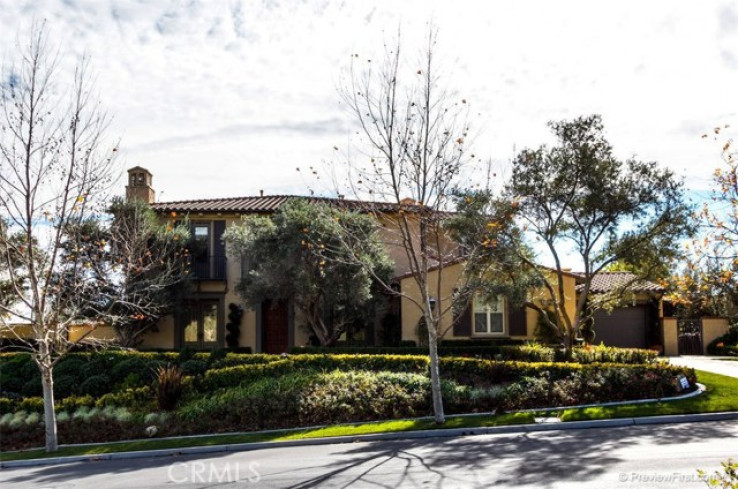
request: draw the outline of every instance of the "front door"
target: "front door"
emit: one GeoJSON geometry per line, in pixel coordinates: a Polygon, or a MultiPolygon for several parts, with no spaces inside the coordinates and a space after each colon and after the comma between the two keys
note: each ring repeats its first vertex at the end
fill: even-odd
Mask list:
{"type": "Polygon", "coordinates": [[[287,304],[282,301],[272,301],[268,300],[263,302],[261,311],[262,323],[262,348],[264,353],[277,354],[286,353],[289,341],[288,334],[289,321],[287,304]]]}
{"type": "Polygon", "coordinates": [[[184,325],[184,339],[183,343],[184,347],[194,349],[211,349],[219,346],[218,330],[219,310],[219,301],[215,300],[200,300],[189,304],[187,308],[187,313],[184,325]]]}

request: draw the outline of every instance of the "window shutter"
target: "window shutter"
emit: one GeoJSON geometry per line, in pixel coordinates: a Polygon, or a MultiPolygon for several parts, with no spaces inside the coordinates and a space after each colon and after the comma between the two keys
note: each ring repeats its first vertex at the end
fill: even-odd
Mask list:
{"type": "Polygon", "coordinates": [[[214,243],[213,254],[214,256],[221,257],[225,256],[225,245],[222,238],[225,231],[226,224],[225,221],[214,221],[213,224],[214,243]]]}
{"type": "Polygon", "coordinates": [[[461,314],[455,322],[453,328],[453,332],[454,336],[461,337],[470,337],[472,330],[472,324],[471,301],[464,309],[461,314]]]}
{"type": "Polygon", "coordinates": [[[226,226],[226,222],[221,220],[213,221],[213,264],[214,268],[213,273],[213,278],[218,279],[226,279],[226,271],[225,244],[223,241],[223,236],[226,226]]]}
{"type": "Polygon", "coordinates": [[[527,336],[527,310],[525,306],[515,308],[511,307],[509,313],[509,336],[527,336]]]}

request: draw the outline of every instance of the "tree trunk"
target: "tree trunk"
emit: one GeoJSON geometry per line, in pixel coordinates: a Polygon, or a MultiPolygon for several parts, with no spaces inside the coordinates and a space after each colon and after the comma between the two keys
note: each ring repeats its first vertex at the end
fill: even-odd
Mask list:
{"type": "Polygon", "coordinates": [[[49,366],[43,366],[41,370],[43,393],[44,414],[45,436],[45,446],[46,452],[54,452],[58,449],[57,426],[54,405],[53,380],[53,367],[49,366]]]}
{"type": "Polygon", "coordinates": [[[429,325],[428,330],[430,369],[431,384],[432,398],[434,417],[436,424],[445,424],[445,417],[443,403],[439,370],[437,344],[437,328],[429,325]]]}

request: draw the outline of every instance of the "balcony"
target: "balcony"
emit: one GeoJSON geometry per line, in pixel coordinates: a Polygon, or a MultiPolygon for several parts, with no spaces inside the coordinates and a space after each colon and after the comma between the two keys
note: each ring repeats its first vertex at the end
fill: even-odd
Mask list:
{"type": "Polygon", "coordinates": [[[202,256],[193,257],[191,265],[191,273],[193,278],[197,280],[208,280],[225,281],[227,268],[226,263],[226,256],[218,255],[206,255],[202,256]]]}

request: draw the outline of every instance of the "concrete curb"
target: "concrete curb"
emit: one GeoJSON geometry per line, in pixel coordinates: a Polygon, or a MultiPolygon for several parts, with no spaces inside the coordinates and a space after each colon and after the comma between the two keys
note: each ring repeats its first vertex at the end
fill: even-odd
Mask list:
{"type": "Polygon", "coordinates": [[[128,460],[133,459],[202,454],[250,451],[271,448],[335,444],[389,440],[443,438],[497,434],[507,434],[584,429],[608,428],[641,425],[671,424],[716,421],[738,420],[738,412],[726,412],[722,413],[712,413],[625,418],[557,423],[543,423],[489,427],[441,429],[345,436],[297,440],[216,445],[211,446],[112,453],[108,454],[74,456],[0,462],[0,469],[12,468],[55,465],[86,461],[128,460]]]}

